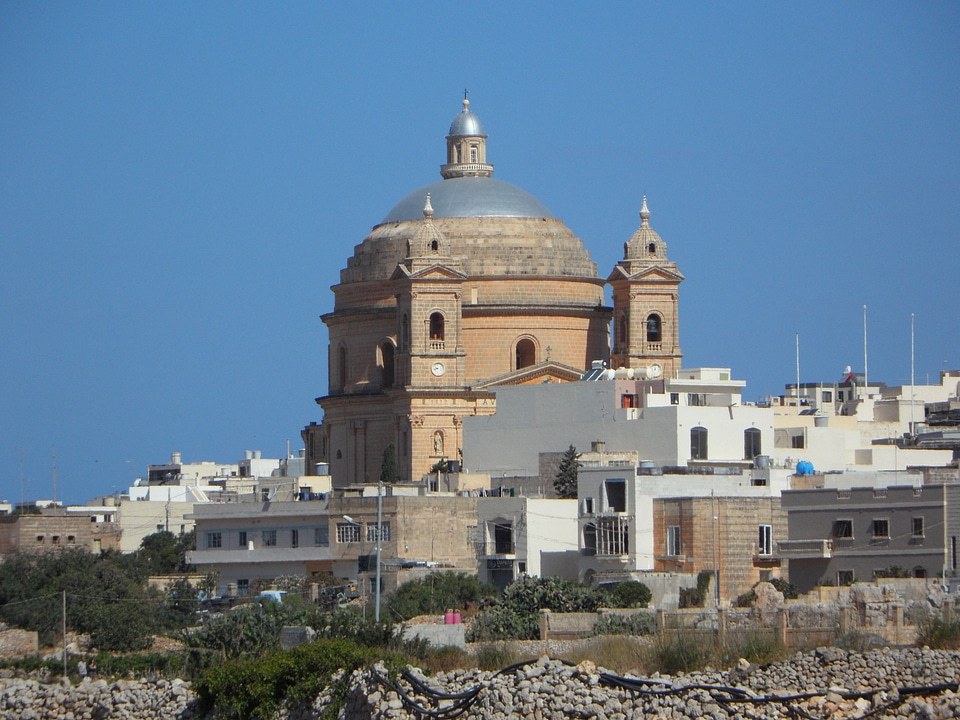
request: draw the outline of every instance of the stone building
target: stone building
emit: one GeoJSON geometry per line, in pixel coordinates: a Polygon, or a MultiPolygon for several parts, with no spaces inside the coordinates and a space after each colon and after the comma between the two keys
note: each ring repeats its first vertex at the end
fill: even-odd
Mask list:
{"type": "Polygon", "coordinates": [[[778,541],[785,537],[787,530],[786,513],[781,509],[780,497],[699,497],[656,498],[653,502],[653,526],[655,569],[661,572],[698,573],[702,571],[716,571],[719,576],[719,601],[725,603],[748,591],[759,581],[781,576],[781,563],[776,551],[778,541]]]}
{"type": "Polygon", "coordinates": [[[41,514],[6,515],[0,516],[0,555],[16,552],[35,554],[75,549],[98,553],[103,551],[120,549],[121,529],[118,523],[114,522],[115,509],[74,506],[69,508],[54,507],[43,510],[41,514]]]}
{"type": "Polygon", "coordinates": [[[384,450],[392,444],[396,448],[402,480],[417,481],[439,462],[460,463],[463,417],[493,414],[497,386],[578,380],[594,360],[610,361],[609,322],[617,315],[616,365],[650,368],[669,375],[680,366],[677,291],[682,275],[667,258],[665,244],[649,225],[649,212],[644,202],[641,227],[625,245],[625,257],[608,280],[614,287],[614,308],[605,305],[605,283],[581,240],[530,193],[493,177],[493,166],[487,162],[487,136],[466,98],[446,137],[446,163],[441,166],[442,180],[414,191],[396,205],[356,248],[334,288],[335,309],[321,318],[329,330],[328,394],[317,399],[324,411],[323,423],[308,425],[303,432],[309,467],[327,462],[336,486],[378,479],[384,450]]]}

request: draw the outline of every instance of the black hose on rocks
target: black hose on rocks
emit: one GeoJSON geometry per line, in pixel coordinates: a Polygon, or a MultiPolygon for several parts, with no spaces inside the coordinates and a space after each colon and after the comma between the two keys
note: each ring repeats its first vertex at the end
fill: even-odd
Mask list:
{"type": "MultiPolygon", "coordinates": [[[[795,703],[835,693],[842,700],[873,699],[880,692],[891,692],[893,696],[891,700],[858,716],[848,716],[852,720],[865,720],[904,703],[911,697],[936,695],[948,691],[960,693],[960,683],[942,683],[931,685],[867,690],[863,692],[830,691],[811,691],[786,695],[755,695],[747,689],[718,684],[675,685],[663,681],[619,676],[608,672],[598,672],[600,684],[624,690],[633,695],[659,697],[700,691],[707,692],[716,702],[726,706],[737,704],[764,705],[776,704],[781,706],[796,717],[806,720],[824,720],[808,713],[795,703]]],[[[409,670],[404,670],[400,675],[414,691],[437,705],[446,702],[451,703],[443,708],[427,708],[399,685],[372,668],[373,677],[384,687],[396,693],[405,707],[419,716],[447,720],[458,717],[469,710],[489,683],[482,682],[467,690],[456,693],[442,692],[428,685],[409,670]]],[[[492,677],[504,675],[537,663],[538,659],[530,659],[509,665],[496,672],[492,677]]],[[[545,660],[571,666],[575,665],[567,660],[547,658],[545,660]]]]}

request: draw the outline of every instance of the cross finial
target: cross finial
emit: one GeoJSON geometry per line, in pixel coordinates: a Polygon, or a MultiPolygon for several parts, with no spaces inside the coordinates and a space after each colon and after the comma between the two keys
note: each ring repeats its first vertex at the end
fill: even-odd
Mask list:
{"type": "Polygon", "coordinates": [[[468,99],[468,91],[465,87],[464,92],[464,98],[465,100],[468,99]]]}

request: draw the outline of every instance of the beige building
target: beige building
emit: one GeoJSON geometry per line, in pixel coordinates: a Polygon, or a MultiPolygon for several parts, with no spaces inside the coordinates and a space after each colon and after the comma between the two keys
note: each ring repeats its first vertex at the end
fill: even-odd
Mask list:
{"type": "Polygon", "coordinates": [[[677,304],[681,274],[667,258],[665,244],[650,227],[646,204],[641,212],[642,226],[625,245],[625,257],[609,280],[614,288],[614,309],[605,305],[604,284],[582,241],[533,196],[517,187],[493,178],[493,166],[487,162],[487,136],[466,99],[446,138],[446,163],[440,167],[443,180],[414,191],[394,207],[355,250],[334,289],[335,309],[322,317],[329,330],[329,394],[317,399],[324,412],[323,422],[303,429],[309,467],[327,462],[336,486],[378,479],[385,448],[396,447],[402,480],[416,481],[441,461],[460,463],[463,417],[493,414],[496,389],[505,385],[577,381],[594,360],[609,361],[609,322],[616,312],[619,325],[616,363],[671,374],[680,364],[677,304]]]}
{"type": "Polygon", "coordinates": [[[67,549],[80,549],[95,553],[120,549],[121,529],[114,520],[115,510],[110,508],[86,507],[75,506],[70,508],[51,507],[39,514],[10,515],[0,515],[0,555],[18,552],[34,554],[67,549]]]}
{"type": "MultiPolygon", "coordinates": [[[[376,552],[378,541],[376,485],[339,489],[323,499],[303,501],[210,503],[198,505],[188,519],[197,524],[197,548],[186,559],[201,572],[217,572],[220,595],[234,589],[240,594],[280,576],[303,576],[314,581],[332,578],[358,580],[367,595],[375,588],[376,552]]],[[[477,497],[462,497],[451,493],[426,495],[423,487],[385,486],[379,535],[382,564],[382,588],[388,593],[405,580],[434,568],[449,568],[471,573],[476,572],[477,497]]]]}
{"type": "Polygon", "coordinates": [[[719,599],[722,605],[750,590],[756,582],[783,576],[777,543],[787,537],[787,514],[782,510],[780,497],[701,497],[658,498],[653,500],[653,526],[655,569],[661,572],[697,573],[704,571],[716,571],[719,576],[719,599]]]}

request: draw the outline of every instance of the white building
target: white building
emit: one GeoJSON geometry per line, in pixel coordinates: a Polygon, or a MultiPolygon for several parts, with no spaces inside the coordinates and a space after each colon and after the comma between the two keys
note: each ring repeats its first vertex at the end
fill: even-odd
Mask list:
{"type": "Polygon", "coordinates": [[[561,576],[576,581],[578,572],[577,513],[577,501],[573,500],[515,497],[477,498],[477,539],[478,575],[481,580],[503,588],[524,574],[531,576],[561,576]]]}
{"type": "Polygon", "coordinates": [[[310,576],[330,568],[332,562],[326,501],[309,502],[272,502],[267,509],[260,502],[212,503],[198,505],[188,519],[197,524],[197,550],[189,553],[186,560],[201,572],[216,571],[219,575],[218,592],[223,595],[232,585],[240,595],[245,594],[253,581],[287,575],[310,576]]]}
{"type": "Polygon", "coordinates": [[[678,371],[676,379],[633,380],[623,371],[601,373],[596,381],[498,387],[496,415],[464,417],[464,466],[471,472],[487,472],[493,477],[538,475],[538,453],[565,450],[571,445],[584,449],[600,438],[611,450],[636,452],[641,461],[668,467],[702,464],[752,467],[759,456],[770,455],[774,446],[774,422],[772,409],[741,403],[743,381],[731,380],[729,368],[703,368],[678,371]]]}
{"type": "Polygon", "coordinates": [[[689,497],[714,497],[721,501],[733,498],[779,498],[782,491],[789,488],[789,476],[785,471],[766,468],[749,469],[725,466],[705,466],[677,467],[669,472],[660,468],[620,461],[592,463],[588,462],[578,473],[578,515],[580,556],[578,579],[585,583],[599,583],[622,579],[638,572],[653,571],[657,566],[654,506],[655,499],[689,497]]]}

